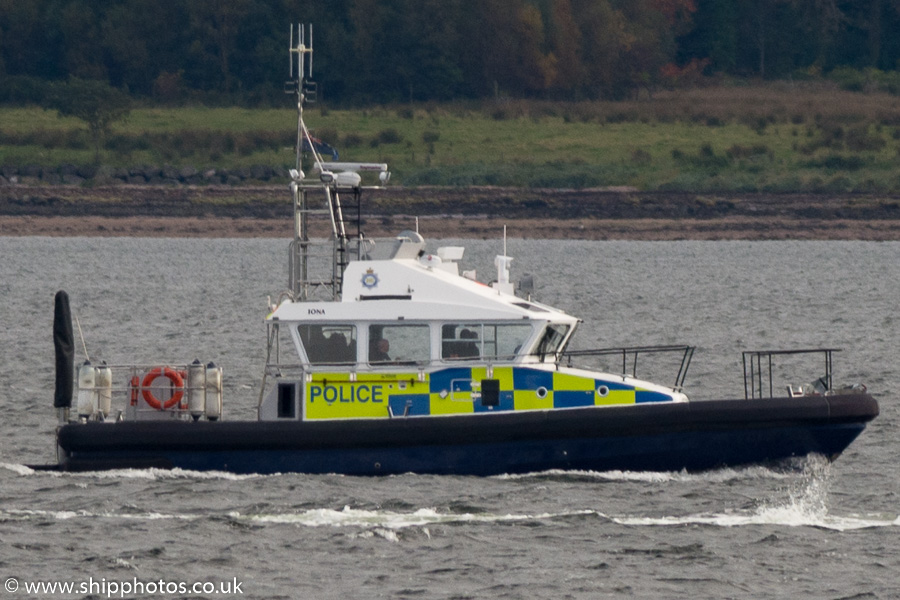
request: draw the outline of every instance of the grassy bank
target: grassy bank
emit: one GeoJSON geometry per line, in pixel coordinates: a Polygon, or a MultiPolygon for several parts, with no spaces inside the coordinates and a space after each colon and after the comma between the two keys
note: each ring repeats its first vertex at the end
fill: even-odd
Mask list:
{"type": "MultiPolygon", "coordinates": [[[[900,192],[900,97],[842,91],[823,86],[808,87],[781,85],[752,87],[725,87],[662,93],[640,101],[575,103],[501,101],[484,104],[421,105],[349,110],[310,109],[307,120],[317,136],[337,148],[345,160],[389,162],[397,183],[408,185],[489,185],[576,188],[626,185],[642,190],[780,192],[900,192]]],[[[134,110],[126,122],[116,124],[104,147],[103,162],[111,166],[162,165],[227,168],[292,165],[295,113],[290,110],[183,108],[143,108],[134,110]]],[[[94,158],[89,138],[82,124],[39,109],[0,108],[0,166],[87,164],[94,158]]]]}

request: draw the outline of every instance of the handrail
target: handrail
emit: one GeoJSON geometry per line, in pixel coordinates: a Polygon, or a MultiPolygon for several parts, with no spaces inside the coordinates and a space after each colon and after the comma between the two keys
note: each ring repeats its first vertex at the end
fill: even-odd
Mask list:
{"type": "MultiPolygon", "coordinates": [[[[503,365],[517,365],[526,366],[531,363],[519,363],[517,354],[507,356],[479,357],[460,359],[432,359],[407,363],[403,361],[394,361],[383,363],[359,363],[355,361],[334,362],[311,364],[296,363],[290,364],[268,363],[266,368],[275,372],[298,370],[311,374],[319,372],[328,372],[336,368],[349,369],[361,375],[370,372],[383,373],[405,368],[426,369],[458,365],[463,366],[476,363],[490,368],[503,365]]],[[[572,358],[578,357],[622,355],[622,376],[637,377],[637,364],[639,355],[678,352],[682,354],[673,389],[678,390],[682,389],[695,347],[686,345],[648,346],[569,351],[561,353],[557,362],[557,367],[566,358],[568,367],[573,367],[572,358]],[[629,374],[629,358],[631,358],[631,370],[629,374]]],[[[535,354],[528,356],[540,358],[541,355],[535,354]]]]}
{"type": "Polygon", "coordinates": [[[742,357],[744,376],[745,399],[763,398],[763,386],[764,374],[768,378],[769,398],[774,398],[773,356],[822,353],[824,357],[825,375],[820,379],[826,391],[833,389],[833,353],[842,350],[838,348],[810,348],[806,349],[772,350],[744,351],[742,357]],[[763,365],[764,358],[767,366],[764,372],[763,365]]]}
{"type": "Polygon", "coordinates": [[[677,390],[683,388],[684,381],[692,358],[695,347],[687,345],[656,345],[652,346],[645,346],[610,348],[583,350],[573,350],[560,353],[559,361],[566,359],[567,367],[572,367],[572,357],[594,357],[599,356],[622,355],[622,375],[628,375],[628,358],[633,356],[630,377],[637,377],[637,363],[639,354],[651,354],[675,352],[683,352],[682,357],[673,388],[677,390]]]}

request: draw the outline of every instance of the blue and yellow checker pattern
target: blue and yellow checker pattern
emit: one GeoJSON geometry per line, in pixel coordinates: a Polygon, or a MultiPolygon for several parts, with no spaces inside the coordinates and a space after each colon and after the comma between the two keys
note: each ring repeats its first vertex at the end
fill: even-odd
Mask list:
{"type": "Polygon", "coordinates": [[[621,405],[673,401],[671,395],[626,384],[622,382],[595,378],[563,370],[550,371],[525,367],[493,367],[490,378],[486,367],[452,367],[428,373],[359,373],[354,376],[348,373],[315,373],[304,389],[304,418],[310,419],[385,418],[402,415],[413,416],[442,415],[487,412],[541,410],[608,405],[621,405]],[[482,380],[493,379],[499,382],[499,396],[489,403],[482,393],[482,380]]]}

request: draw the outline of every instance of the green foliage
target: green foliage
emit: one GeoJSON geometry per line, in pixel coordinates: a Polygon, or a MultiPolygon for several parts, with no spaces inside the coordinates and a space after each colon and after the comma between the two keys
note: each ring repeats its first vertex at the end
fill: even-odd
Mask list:
{"type": "MultiPolygon", "coordinates": [[[[807,88],[797,84],[789,88],[749,87],[661,92],[653,100],[573,103],[538,101],[393,105],[388,108],[308,110],[307,118],[317,136],[338,148],[344,160],[388,162],[398,185],[497,185],[574,188],[630,185],[640,190],[824,192],[838,190],[900,193],[900,123],[891,120],[895,97],[842,92],[821,84],[807,88]],[[801,110],[810,116],[799,125],[794,118],[801,110]],[[494,118],[498,106],[506,110],[504,119],[494,118]]],[[[105,166],[124,169],[142,165],[168,165],[199,170],[248,168],[258,164],[280,169],[293,165],[294,110],[186,107],[176,109],[134,108],[126,121],[115,121],[103,141],[105,166]]],[[[81,165],[91,162],[93,138],[77,117],[57,117],[55,110],[0,108],[0,166],[34,164],[53,169],[62,163],[81,165]]]]}
{"type": "Polygon", "coordinates": [[[879,91],[896,95],[900,95],[900,74],[896,71],[882,71],[876,68],[857,69],[844,66],[833,69],[828,75],[828,79],[834,82],[843,90],[860,92],[864,91],[868,92],[879,91]]]}
{"type": "Polygon", "coordinates": [[[74,117],[86,123],[95,147],[95,162],[99,162],[99,153],[101,141],[108,133],[112,124],[125,118],[131,110],[131,101],[129,96],[103,82],[73,78],[66,83],[53,85],[44,100],[44,107],[56,110],[61,117],[74,117]]]}
{"type": "Polygon", "coordinates": [[[0,85],[0,104],[23,105],[37,105],[41,103],[46,93],[48,85],[46,81],[36,77],[23,75],[21,76],[12,76],[4,77],[3,81],[3,85],[0,85]]]}

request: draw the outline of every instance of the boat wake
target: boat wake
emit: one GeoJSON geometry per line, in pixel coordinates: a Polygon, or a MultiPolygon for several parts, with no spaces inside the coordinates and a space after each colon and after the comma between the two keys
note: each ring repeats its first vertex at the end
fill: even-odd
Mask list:
{"type": "MultiPolygon", "coordinates": [[[[377,535],[396,541],[396,532],[406,529],[420,529],[428,536],[428,526],[509,523],[529,523],[571,518],[596,517],[618,525],[659,527],[693,525],[720,527],[762,526],[813,527],[841,531],[900,526],[900,516],[883,514],[842,516],[830,514],[828,508],[828,491],[831,478],[831,464],[825,459],[810,458],[805,460],[800,473],[761,467],[726,469],[696,474],[684,472],[574,471],[554,470],[522,475],[502,475],[495,478],[501,480],[547,480],[561,482],[591,481],[659,484],[676,483],[723,483],[752,480],[791,480],[791,485],[776,499],[759,500],[754,508],[673,516],[621,515],[608,514],[592,509],[577,509],[558,512],[524,513],[452,512],[426,507],[404,512],[388,510],[354,508],[348,505],[340,509],[322,507],[293,512],[266,514],[244,513],[237,511],[210,514],[127,511],[96,512],[86,511],[11,509],[0,510],[0,521],[92,519],[150,520],[171,519],[193,520],[206,518],[225,519],[248,525],[289,525],[303,527],[330,527],[362,530],[357,534],[377,535]]],[[[139,480],[215,480],[238,481],[271,476],[192,471],[180,469],[128,469],[81,473],[40,471],[21,464],[0,463],[0,467],[20,476],[46,475],[56,477],[139,480]]]]}
{"type": "Polygon", "coordinates": [[[666,526],[705,525],[727,527],[770,525],[793,527],[813,527],[841,531],[894,526],[900,526],[900,517],[885,515],[858,515],[840,516],[829,514],[828,505],[828,494],[831,477],[831,464],[822,457],[810,457],[805,462],[800,478],[788,489],[786,498],[762,501],[752,510],[681,516],[647,517],[609,516],[612,521],[620,524],[634,526],[666,526]]]}
{"type": "Polygon", "coordinates": [[[9,521],[42,520],[54,520],[58,521],[84,519],[115,519],[139,521],[170,520],[192,520],[199,519],[203,515],[179,514],[169,514],[157,512],[137,512],[133,513],[123,512],[95,512],[84,510],[51,510],[29,509],[0,509],[0,522],[9,521]]]}
{"type": "Polygon", "coordinates": [[[727,468],[699,473],[690,473],[686,471],[668,472],[647,472],[614,470],[606,471],[550,470],[524,474],[508,474],[496,476],[497,479],[508,480],[523,480],[532,479],[560,481],[591,481],[664,483],[671,482],[694,482],[701,481],[713,483],[726,483],[738,480],[759,479],[788,479],[796,476],[795,472],[779,470],[758,466],[743,468],[727,468]]]}
{"type": "Polygon", "coordinates": [[[874,528],[900,526],[900,518],[882,515],[860,515],[840,516],[810,513],[796,507],[784,506],[763,509],[747,513],[700,514],[677,517],[609,517],[613,522],[630,526],[669,526],[702,525],[725,527],[772,525],[792,527],[812,527],[840,531],[845,531],[874,528]]]}
{"type": "Polygon", "coordinates": [[[217,480],[242,481],[267,477],[276,477],[279,475],[247,474],[238,474],[221,471],[198,471],[178,468],[168,469],[151,468],[143,469],[116,469],[101,471],[91,471],[77,472],[35,469],[26,465],[13,463],[0,463],[0,469],[5,469],[18,475],[25,476],[42,475],[54,477],[68,477],[101,479],[175,480],[187,479],[194,480],[217,480]]]}
{"type": "Polygon", "coordinates": [[[527,514],[459,513],[443,512],[430,508],[422,508],[409,513],[391,511],[355,509],[346,505],[342,510],[324,509],[312,509],[297,513],[265,515],[244,515],[233,511],[229,516],[237,520],[261,523],[288,524],[315,527],[380,527],[394,530],[440,524],[491,523],[510,522],[525,522],[585,515],[599,515],[596,511],[582,510],[559,513],[527,514]]]}
{"type": "MultiPolygon", "coordinates": [[[[607,515],[590,509],[538,514],[492,513],[452,513],[429,508],[418,509],[410,512],[358,509],[346,506],[342,509],[316,508],[293,513],[267,514],[245,514],[238,511],[231,511],[224,515],[225,519],[248,525],[286,525],[317,528],[345,528],[369,532],[421,529],[430,537],[429,526],[450,525],[532,524],[538,521],[550,521],[573,518],[594,517],[628,527],[645,526],[658,527],[694,525],[721,527],[736,527],[770,525],[793,527],[812,527],[841,531],[900,526],[900,516],[876,515],[835,516],[799,503],[783,505],[763,506],[756,510],[660,517],[607,515]]],[[[58,511],[23,509],[2,509],[0,513],[0,521],[46,520],[110,519],[130,521],[221,519],[223,515],[165,513],[157,512],[126,512],[58,511]]]]}

